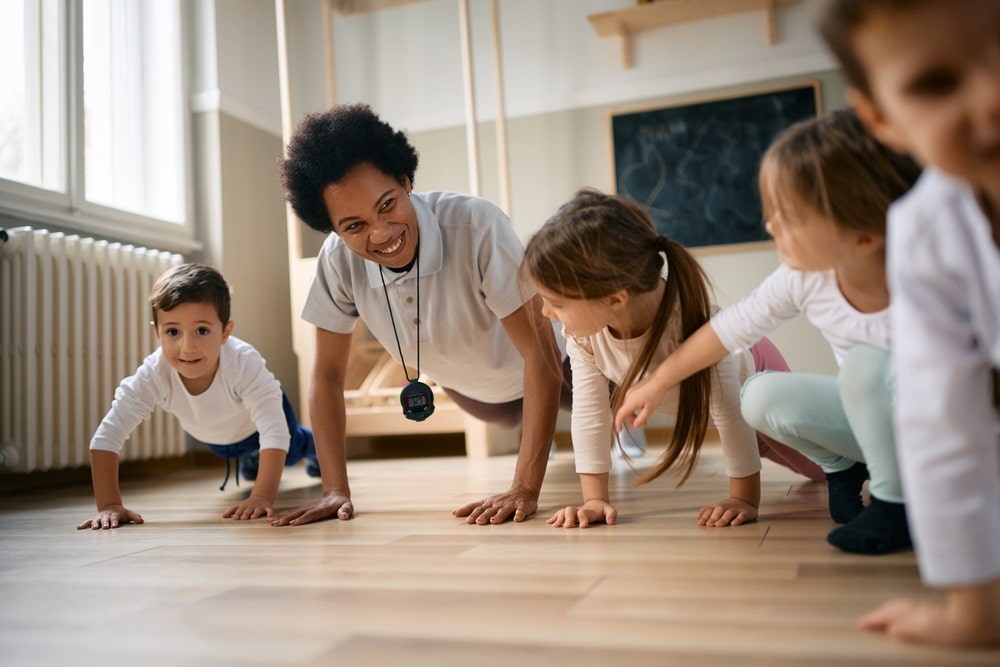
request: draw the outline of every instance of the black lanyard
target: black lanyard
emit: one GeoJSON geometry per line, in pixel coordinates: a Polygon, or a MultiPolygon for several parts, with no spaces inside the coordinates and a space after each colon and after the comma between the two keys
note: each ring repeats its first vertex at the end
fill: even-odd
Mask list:
{"type": "Polygon", "coordinates": [[[404,416],[412,421],[422,421],[434,413],[434,395],[432,389],[426,384],[420,381],[420,335],[419,331],[420,321],[419,264],[419,249],[418,247],[415,267],[416,271],[416,297],[417,301],[416,344],[417,360],[415,377],[410,379],[401,348],[381,264],[379,270],[398,352],[408,384],[401,390],[400,401],[404,416]]]}

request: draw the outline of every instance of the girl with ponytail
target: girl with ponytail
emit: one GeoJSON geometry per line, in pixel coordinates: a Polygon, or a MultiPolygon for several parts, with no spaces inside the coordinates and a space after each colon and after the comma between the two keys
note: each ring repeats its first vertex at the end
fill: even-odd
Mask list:
{"type": "Polygon", "coordinates": [[[742,386],[742,415],[753,427],[805,455],[821,466],[827,479],[830,516],[839,525],[826,538],[831,545],[853,553],[884,554],[911,547],[895,445],[892,400],[894,370],[891,361],[890,298],[886,272],[886,217],[890,204],[909,190],[921,173],[918,164],[880,144],[869,134],[853,111],[844,109],[792,125],[776,138],[763,157],[758,180],[768,231],[775,240],[783,263],[747,297],[716,315],[617,403],[616,424],[640,427],[672,387],[719,360],[750,345],[801,312],[829,341],[839,367],[837,375],[794,373],[758,373],[742,386]],[[869,505],[862,503],[862,486],[869,477],[869,505]]]}
{"type": "MultiPolygon", "coordinates": [[[[714,308],[705,273],[692,255],[680,245],[656,233],[648,213],[630,200],[584,188],[556,212],[529,241],[521,267],[543,298],[543,314],[562,324],[573,377],[572,439],[583,492],[583,504],[560,509],[547,522],[558,527],[584,527],[598,522],[615,523],[618,514],[610,500],[608,476],[614,442],[613,417],[628,390],[711,318],[714,308]]],[[[639,484],[651,481],[670,469],[676,469],[682,485],[693,469],[711,417],[719,431],[731,486],[727,497],[700,510],[697,523],[706,526],[738,525],[756,519],[760,496],[760,453],[810,477],[822,479],[820,468],[794,450],[760,436],[741,418],[739,390],[744,380],[760,369],[789,370],[775,347],[764,338],[753,350],[726,358],[691,375],[658,403],[656,410],[677,416],[670,443],[652,469],[639,476],[639,484]]]]}

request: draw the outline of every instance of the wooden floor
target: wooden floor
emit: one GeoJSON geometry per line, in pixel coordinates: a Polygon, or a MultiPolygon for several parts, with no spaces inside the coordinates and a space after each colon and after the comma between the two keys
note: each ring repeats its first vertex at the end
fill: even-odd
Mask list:
{"type": "MultiPolygon", "coordinates": [[[[123,484],[127,506],[142,513],[147,523],[103,532],[74,530],[94,510],[89,485],[0,495],[0,666],[337,665],[520,666],[525,665],[624,666],[1000,665],[997,652],[963,652],[907,646],[852,628],[857,615],[895,594],[932,595],[921,588],[912,553],[865,558],[835,551],[823,538],[834,527],[825,511],[825,488],[765,462],[762,516],[758,523],[734,528],[698,528],[693,521],[698,507],[723,496],[727,485],[716,446],[705,452],[693,478],[679,490],[665,479],[634,489],[626,465],[615,472],[613,492],[622,516],[619,525],[570,530],[552,528],[544,522],[554,508],[577,501],[579,489],[570,452],[559,452],[550,465],[538,515],[525,523],[474,527],[449,515],[460,504],[508,488],[515,460],[510,455],[475,463],[459,456],[356,461],[351,464],[356,519],[277,529],[261,521],[235,523],[218,518],[225,507],[247,492],[247,486],[218,491],[224,466],[181,470],[123,484]]],[[[289,508],[318,495],[318,484],[298,467],[286,471],[278,506],[289,508]]]]}

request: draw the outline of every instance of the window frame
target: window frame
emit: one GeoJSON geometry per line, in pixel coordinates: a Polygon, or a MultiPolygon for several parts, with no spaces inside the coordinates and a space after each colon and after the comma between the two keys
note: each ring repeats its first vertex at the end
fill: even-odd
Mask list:
{"type": "MultiPolygon", "coordinates": [[[[85,194],[83,55],[83,0],[58,1],[59,49],[56,83],[42,79],[40,85],[58,88],[59,142],[61,157],[61,192],[0,177],[0,224],[27,224],[70,233],[77,233],[183,253],[201,250],[202,245],[195,236],[194,216],[195,202],[193,171],[191,87],[190,65],[192,41],[188,1],[179,0],[181,110],[182,162],[184,198],[182,222],[175,222],[88,201],[85,194]]],[[[53,63],[37,63],[39,71],[53,63]]],[[[50,108],[41,113],[53,113],[50,108]]]]}

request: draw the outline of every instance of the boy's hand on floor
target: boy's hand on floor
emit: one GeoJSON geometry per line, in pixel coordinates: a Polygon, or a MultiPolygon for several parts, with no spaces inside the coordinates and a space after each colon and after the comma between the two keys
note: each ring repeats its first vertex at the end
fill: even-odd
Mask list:
{"type": "Polygon", "coordinates": [[[115,505],[101,509],[96,516],[77,525],[78,530],[90,528],[95,530],[112,529],[130,523],[142,524],[144,521],[141,515],[128,509],[121,505],[115,505]]]}
{"type": "Polygon", "coordinates": [[[273,515],[273,502],[269,499],[251,494],[251,496],[245,500],[228,508],[223,514],[223,518],[231,518],[237,520],[250,520],[260,518],[265,516],[269,517],[273,515]]]}

